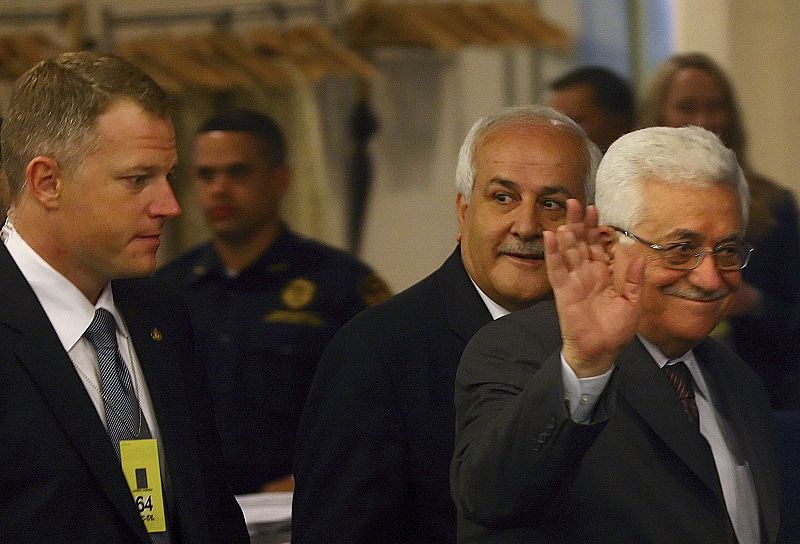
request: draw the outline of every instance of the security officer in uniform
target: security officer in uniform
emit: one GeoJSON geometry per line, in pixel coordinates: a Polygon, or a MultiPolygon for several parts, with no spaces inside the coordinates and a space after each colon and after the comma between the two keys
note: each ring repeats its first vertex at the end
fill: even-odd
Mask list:
{"type": "Polygon", "coordinates": [[[194,143],[192,167],[200,204],[213,234],[211,241],[193,249],[157,272],[182,290],[194,314],[200,353],[205,355],[225,464],[235,494],[292,488],[291,472],[297,422],[322,350],[337,330],[358,312],[389,297],[385,283],[364,263],[344,252],[304,238],[290,231],[280,218],[279,205],[290,183],[291,171],[285,163],[285,141],[275,121],[255,111],[235,110],[213,117],[203,124],[194,143]]]}

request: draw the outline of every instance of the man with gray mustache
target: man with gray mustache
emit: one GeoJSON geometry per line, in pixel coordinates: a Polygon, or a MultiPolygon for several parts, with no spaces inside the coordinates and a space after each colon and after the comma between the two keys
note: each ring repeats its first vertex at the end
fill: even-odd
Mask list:
{"type": "Polygon", "coordinates": [[[456,368],[465,343],[481,326],[493,319],[551,296],[543,259],[542,233],[565,223],[567,199],[591,200],[599,150],[570,118],[545,107],[528,106],[503,109],[475,122],[461,147],[456,176],[456,210],[459,223],[456,248],[437,271],[387,302],[363,312],[339,330],[323,354],[299,425],[295,477],[292,537],[294,544],[326,543],[379,544],[403,543],[450,544],[456,540],[456,511],[449,492],[449,463],[453,452],[454,428],[453,390],[456,368]]]}
{"type": "MultiPolygon", "coordinates": [[[[708,336],[730,308],[753,249],[744,241],[749,203],[748,187],[734,155],[714,134],[698,127],[671,128],[655,127],[626,134],[609,147],[596,175],[596,201],[601,227],[593,222],[596,211],[588,208],[584,224],[579,221],[543,233],[546,267],[555,298],[485,325],[467,344],[456,376],[456,447],[451,469],[451,488],[459,512],[458,539],[461,543],[527,542],[594,543],[670,542],[755,544],[780,542],[780,477],[768,397],[756,374],[730,350],[708,336]]],[[[576,217],[577,202],[568,202],[568,217],[576,217]]]]}

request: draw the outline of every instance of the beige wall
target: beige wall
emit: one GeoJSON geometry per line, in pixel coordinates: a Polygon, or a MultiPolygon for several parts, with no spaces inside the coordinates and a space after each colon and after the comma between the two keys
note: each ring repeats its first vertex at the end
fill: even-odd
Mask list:
{"type": "Polygon", "coordinates": [[[795,0],[703,0],[680,0],[675,2],[676,10],[675,28],[676,48],[680,52],[695,50],[705,51],[719,60],[732,76],[742,108],[750,142],[749,149],[751,161],[756,168],[776,181],[800,194],[800,122],[800,32],[800,3],[795,0]]]}

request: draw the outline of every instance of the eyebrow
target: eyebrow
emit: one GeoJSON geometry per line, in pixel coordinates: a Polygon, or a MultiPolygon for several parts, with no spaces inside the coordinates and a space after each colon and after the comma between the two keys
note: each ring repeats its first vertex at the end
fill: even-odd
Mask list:
{"type": "MultiPolygon", "coordinates": [[[[566,187],[559,185],[548,185],[541,187],[539,193],[541,195],[563,194],[570,198],[573,198],[572,192],[566,187]]],[[[487,186],[488,187],[492,185],[499,185],[518,192],[520,187],[518,183],[514,181],[499,177],[493,177],[488,181],[487,186]]]]}
{"type": "MultiPolygon", "coordinates": [[[[665,236],[666,241],[673,239],[677,239],[686,238],[694,240],[698,240],[702,238],[700,234],[693,230],[679,228],[672,231],[665,236]]],[[[743,241],[743,237],[741,234],[734,233],[714,242],[714,246],[730,242],[739,242],[743,241]]]]}
{"type": "MultiPolygon", "coordinates": [[[[143,175],[152,176],[164,171],[161,166],[157,165],[143,164],[134,164],[119,170],[117,176],[121,178],[136,174],[137,175],[143,175]]],[[[169,168],[166,172],[171,172],[175,170],[177,166],[177,162],[169,168]]]]}

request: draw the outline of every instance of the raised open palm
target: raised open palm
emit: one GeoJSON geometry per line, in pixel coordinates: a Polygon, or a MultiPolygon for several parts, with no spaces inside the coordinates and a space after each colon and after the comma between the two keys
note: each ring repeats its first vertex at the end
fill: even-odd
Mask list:
{"type": "Polygon", "coordinates": [[[632,260],[627,268],[617,272],[624,273],[624,280],[615,287],[609,263],[610,259],[599,239],[596,209],[589,205],[585,217],[581,217],[579,202],[571,200],[568,204],[567,223],[556,231],[544,233],[545,257],[548,277],[554,293],[562,337],[564,357],[578,377],[587,377],[601,374],[608,370],[619,352],[634,337],[641,314],[641,289],[644,261],[640,258],[632,260]]]}

